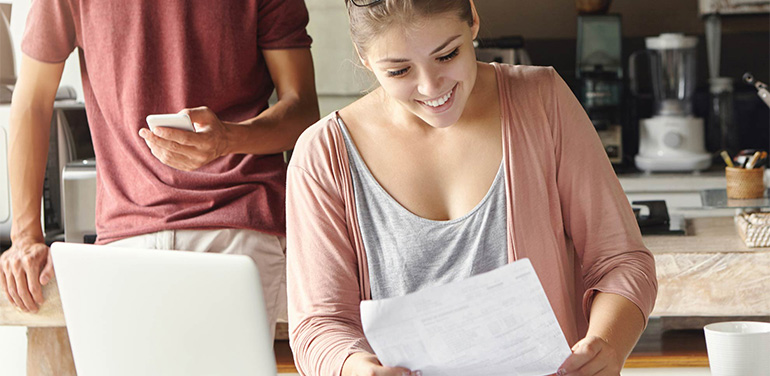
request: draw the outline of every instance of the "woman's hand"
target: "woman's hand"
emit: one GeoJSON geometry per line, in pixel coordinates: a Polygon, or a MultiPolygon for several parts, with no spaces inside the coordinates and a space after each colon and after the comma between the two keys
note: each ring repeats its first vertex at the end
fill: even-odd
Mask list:
{"type": "Polygon", "coordinates": [[[206,107],[201,107],[192,109],[186,109],[180,112],[188,115],[196,128],[196,132],[191,132],[164,127],[158,127],[153,131],[143,127],[138,134],[144,139],[154,156],[163,163],[178,170],[191,171],[197,169],[209,163],[220,156],[227,154],[229,137],[228,139],[228,127],[217,117],[215,113],[206,107]]]}
{"type": "Polygon", "coordinates": [[[619,376],[622,368],[624,361],[620,359],[615,348],[601,338],[596,336],[587,336],[572,347],[572,353],[560,367],[556,375],[563,376],[619,376]]]}
{"type": "Polygon", "coordinates": [[[420,376],[423,374],[419,371],[412,371],[408,369],[400,367],[388,367],[382,366],[376,356],[372,354],[363,353],[355,353],[349,356],[343,365],[342,372],[342,376],[420,376]]]}

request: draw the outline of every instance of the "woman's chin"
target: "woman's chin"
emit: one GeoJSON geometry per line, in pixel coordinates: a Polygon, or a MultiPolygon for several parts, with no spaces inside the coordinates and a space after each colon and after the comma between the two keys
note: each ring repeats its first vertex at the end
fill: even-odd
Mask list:
{"type": "Polygon", "coordinates": [[[457,111],[457,108],[454,108],[447,111],[440,113],[435,113],[423,111],[420,111],[414,115],[416,115],[426,123],[434,128],[447,128],[457,123],[462,115],[462,111],[457,111]]]}

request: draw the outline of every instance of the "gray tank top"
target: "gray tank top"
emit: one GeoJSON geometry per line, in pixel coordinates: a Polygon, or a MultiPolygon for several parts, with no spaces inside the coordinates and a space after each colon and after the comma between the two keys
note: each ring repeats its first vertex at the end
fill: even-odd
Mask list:
{"type": "Polygon", "coordinates": [[[372,175],[356,148],[348,131],[341,118],[337,117],[348,150],[358,221],[367,257],[372,299],[380,299],[403,295],[430,286],[443,284],[495,269],[508,263],[506,221],[505,185],[502,162],[490,189],[480,203],[468,213],[456,219],[445,221],[430,220],[417,216],[402,206],[385,191],[372,175]]]}

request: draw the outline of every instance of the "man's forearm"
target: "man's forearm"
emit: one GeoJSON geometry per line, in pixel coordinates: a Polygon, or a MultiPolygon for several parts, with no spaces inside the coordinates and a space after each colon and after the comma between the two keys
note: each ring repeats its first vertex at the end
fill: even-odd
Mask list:
{"type": "Polygon", "coordinates": [[[614,347],[621,360],[625,360],[628,356],[637,342],[645,326],[645,320],[641,311],[634,303],[622,296],[610,293],[599,292],[595,297],[591,307],[590,320],[587,336],[598,336],[614,347]]]}
{"type": "Polygon", "coordinates": [[[35,242],[43,242],[43,232],[40,220],[42,187],[44,181],[50,133],[51,106],[34,106],[25,101],[15,99],[11,107],[10,120],[9,176],[11,192],[13,217],[11,237],[14,242],[30,241],[35,242]]]}
{"type": "Polygon", "coordinates": [[[279,100],[275,105],[266,110],[256,117],[239,123],[227,123],[229,130],[227,154],[273,154],[292,149],[297,139],[306,128],[318,120],[319,114],[317,100],[315,93],[310,93],[303,97],[292,96],[279,100]]]}

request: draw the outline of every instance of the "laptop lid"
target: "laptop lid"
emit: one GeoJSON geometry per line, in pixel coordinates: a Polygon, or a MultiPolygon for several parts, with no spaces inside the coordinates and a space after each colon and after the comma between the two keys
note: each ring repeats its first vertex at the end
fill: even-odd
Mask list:
{"type": "Polygon", "coordinates": [[[198,375],[277,375],[272,341],[257,266],[246,256],[137,249],[67,243],[53,243],[51,250],[76,369],[79,376],[198,375]]]}

